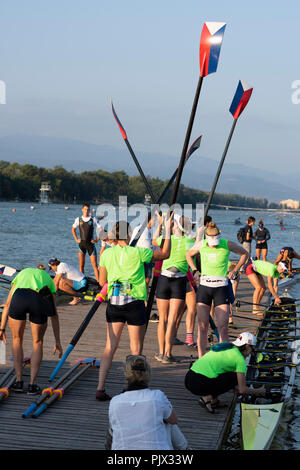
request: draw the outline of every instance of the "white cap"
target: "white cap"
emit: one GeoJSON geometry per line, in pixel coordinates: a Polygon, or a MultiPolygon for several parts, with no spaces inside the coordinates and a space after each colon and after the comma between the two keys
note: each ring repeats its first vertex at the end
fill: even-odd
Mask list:
{"type": "Polygon", "coordinates": [[[254,346],[256,345],[257,340],[255,336],[252,333],[248,332],[242,332],[233,343],[236,346],[241,346],[247,344],[254,346]]]}
{"type": "Polygon", "coordinates": [[[285,263],[283,262],[279,262],[278,265],[280,267],[285,271],[283,272],[287,272],[288,270],[288,269],[285,263]]]}

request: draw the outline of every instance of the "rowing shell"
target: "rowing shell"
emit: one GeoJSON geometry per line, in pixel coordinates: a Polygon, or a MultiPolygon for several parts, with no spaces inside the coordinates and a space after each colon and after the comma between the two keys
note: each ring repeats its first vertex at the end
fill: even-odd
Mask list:
{"type": "Polygon", "coordinates": [[[264,352],[262,353],[256,352],[249,362],[247,373],[247,381],[250,386],[259,387],[264,385],[267,391],[265,398],[258,398],[248,395],[240,405],[242,444],[244,450],[263,450],[269,448],[275,435],[283,413],[292,393],[296,372],[296,367],[300,361],[300,342],[291,338],[300,326],[300,322],[295,315],[296,306],[293,299],[288,293],[284,293],[281,297],[282,304],[277,307],[273,305],[267,310],[262,321],[262,326],[269,327],[258,331],[256,349],[264,352]],[[283,330],[282,335],[278,340],[278,330],[272,330],[272,319],[287,318],[285,324],[287,329],[293,328],[292,334],[288,333],[290,340],[284,337],[288,335],[283,330]],[[272,340],[272,336],[277,339],[272,340]]]}

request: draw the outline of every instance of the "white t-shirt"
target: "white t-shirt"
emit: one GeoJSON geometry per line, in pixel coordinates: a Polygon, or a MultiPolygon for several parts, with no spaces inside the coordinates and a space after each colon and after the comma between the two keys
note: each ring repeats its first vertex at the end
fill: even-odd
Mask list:
{"type": "Polygon", "coordinates": [[[113,432],[112,450],[173,450],[172,444],[165,424],[163,420],[169,418],[172,412],[172,405],[163,392],[159,390],[151,390],[147,388],[145,389],[125,392],[112,398],[109,407],[109,422],[113,432]]]}
{"type": "MultiPolygon", "coordinates": [[[[139,238],[139,239],[135,246],[143,248],[153,249],[152,242],[151,234],[151,230],[147,227],[146,227],[139,238]]],[[[133,240],[141,227],[141,225],[138,225],[138,226],[134,228],[132,234],[130,242],[133,240]]]]}
{"type": "Polygon", "coordinates": [[[69,279],[75,281],[81,281],[85,276],[85,275],[81,273],[78,269],[63,262],[59,262],[61,263],[57,266],[57,269],[56,274],[63,274],[63,278],[69,279]]]}

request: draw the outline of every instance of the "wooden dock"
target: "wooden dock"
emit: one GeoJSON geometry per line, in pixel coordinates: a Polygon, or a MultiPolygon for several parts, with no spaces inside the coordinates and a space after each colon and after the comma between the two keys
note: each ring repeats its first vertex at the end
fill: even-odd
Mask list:
{"type": "MultiPolygon", "coordinates": [[[[45,412],[36,419],[30,417],[23,419],[22,414],[37,397],[12,392],[8,398],[0,403],[1,436],[0,443],[0,450],[103,450],[108,424],[108,412],[109,402],[100,402],[95,399],[98,375],[98,369],[90,369],[68,390],[62,400],[57,401],[45,412]]],[[[143,353],[147,356],[152,368],[152,376],[150,387],[162,390],[173,404],[181,429],[193,450],[215,450],[220,448],[231,410],[233,399],[233,391],[222,396],[229,406],[212,415],[198,405],[198,398],[184,388],[184,378],[192,358],[197,359],[197,350],[192,351],[185,346],[174,346],[173,354],[182,361],[176,364],[164,365],[154,359],[154,355],[157,351],[157,323],[150,322],[145,339],[143,353]]],[[[100,359],[106,340],[105,303],[99,308],[85,332],[66,362],[58,377],[80,358],[94,357],[100,359]]],[[[62,305],[58,307],[60,320],[62,345],[65,349],[90,308],[92,304],[85,302],[76,306],[62,305]]],[[[112,396],[121,392],[125,386],[123,370],[124,359],[130,352],[127,330],[125,327],[118,351],[115,356],[112,368],[107,379],[106,390],[112,396]]],[[[44,356],[37,383],[43,388],[50,385],[48,380],[58,361],[52,351],[54,340],[50,324],[46,333],[44,347],[44,356]]],[[[251,310],[251,305],[245,304],[234,317],[234,325],[258,325],[260,320],[244,310],[251,310]]],[[[238,289],[237,298],[251,303],[253,290],[246,278],[242,277],[238,289]]],[[[24,340],[24,355],[31,355],[31,335],[29,323],[26,328],[24,340]]],[[[11,354],[11,335],[8,327],[7,364],[0,367],[0,378],[11,365],[9,361],[11,354]]],[[[185,340],[185,315],[180,326],[178,337],[185,340]]],[[[237,329],[230,328],[230,340],[245,329],[237,329]]],[[[24,370],[24,386],[28,384],[30,370],[28,366],[24,370]]],[[[256,329],[245,328],[250,332],[256,329]]]]}

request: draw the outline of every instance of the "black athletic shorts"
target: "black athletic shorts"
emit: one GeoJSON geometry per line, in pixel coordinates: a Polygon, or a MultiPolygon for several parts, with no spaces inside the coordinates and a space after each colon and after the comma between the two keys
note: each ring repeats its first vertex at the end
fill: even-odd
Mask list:
{"type": "Polygon", "coordinates": [[[29,313],[29,322],[36,324],[43,324],[47,322],[48,316],[53,316],[57,314],[54,307],[53,300],[48,298],[44,297],[37,292],[31,289],[17,288],[12,297],[9,309],[8,315],[12,318],[18,320],[26,320],[26,314],[29,313]]]}
{"type": "Polygon", "coordinates": [[[256,244],[256,249],[267,249],[268,247],[267,242],[263,242],[265,243],[256,244]]]}
{"type": "Polygon", "coordinates": [[[127,304],[121,305],[114,305],[108,302],[106,312],[106,321],[109,323],[121,322],[130,325],[141,326],[147,324],[147,313],[144,301],[140,300],[136,300],[127,304]]]}
{"type": "Polygon", "coordinates": [[[214,303],[214,307],[225,304],[230,304],[231,302],[230,292],[228,286],[212,287],[204,286],[200,284],[197,290],[196,303],[203,303],[210,306],[213,300],[214,303]]]}
{"type": "Polygon", "coordinates": [[[81,240],[79,244],[79,248],[83,254],[87,254],[85,253],[88,252],[89,256],[95,255],[96,257],[97,255],[96,247],[94,243],[88,242],[84,240],[81,240]]]}
{"type": "Polygon", "coordinates": [[[236,372],[226,372],[221,374],[215,378],[209,378],[201,374],[197,373],[190,369],[187,373],[185,377],[185,386],[189,391],[195,395],[204,396],[210,395],[214,398],[218,397],[221,394],[225,393],[234,388],[238,384],[236,372]]]}
{"type": "Polygon", "coordinates": [[[172,298],[185,300],[186,293],[187,277],[183,277],[171,278],[160,274],[158,281],[156,294],[156,298],[168,300],[172,298]]]}
{"type": "Polygon", "coordinates": [[[192,290],[194,290],[192,286],[191,285],[190,281],[187,279],[186,282],[186,294],[192,292],[192,290]]]}

